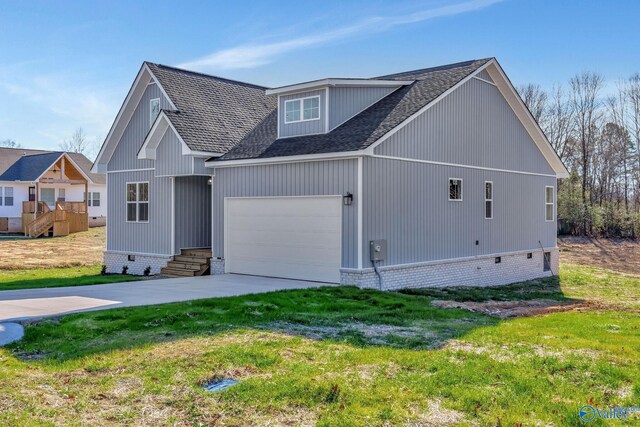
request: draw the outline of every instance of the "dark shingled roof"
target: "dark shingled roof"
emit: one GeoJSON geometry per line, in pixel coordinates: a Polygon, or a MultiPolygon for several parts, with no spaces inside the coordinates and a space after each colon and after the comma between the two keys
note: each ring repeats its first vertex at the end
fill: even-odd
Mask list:
{"type": "Polygon", "coordinates": [[[0,176],[0,181],[35,181],[56,162],[63,153],[61,152],[47,152],[47,153],[24,156],[21,157],[0,176]]]}
{"type": "Polygon", "coordinates": [[[267,88],[259,86],[147,62],[148,66],[177,109],[177,111],[165,111],[165,113],[184,141],[192,150],[199,151],[225,153],[242,140],[276,108],[276,98],[265,94],[267,88]]]}
{"type": "Polygon", "coordinates": [[[411,84],[400,88],[330,132],[323,134],[277,139],[277,115],[274,109],[245,136],[239,143],[223,156],[214,160],[220,161],[241,159],[264,158],[361,150],[372,144],[398,125],[492,59],[488,58],[382,76],[375,78],[390,80],[416,80],[411,84]]]}
{"type": "MultiPolygon", "coordinates": [[[[56,161],[62,154],[62,152],[56,152],[40,150],[35,150],[19,148],[0,148],[0,181],[34,181],[56,161]]],[[[95,184],[106,184],[106,174],[95,174],[90,172],[93,163],[81,153],[66,153],[82,170],[95,184]]]]}

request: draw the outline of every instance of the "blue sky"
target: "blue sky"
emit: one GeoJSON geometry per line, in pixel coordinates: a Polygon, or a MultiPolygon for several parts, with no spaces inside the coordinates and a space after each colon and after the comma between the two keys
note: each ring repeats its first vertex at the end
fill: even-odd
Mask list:
{"type": "Polygon", "coordinates": [[[640,34],[637,30],[640,2],[632,0],[607,1],[475,0],[382,0],[350,1],[342,0],[261,2],[240,0],[230,1],[29,1],[0,0],[0,139],[11,138],[28,148],[54,149],[78,127],[82,126],[90,139],[103,140],[143,60],[179,66],[268,86],[273,86],[325,77],[364,77],[433,66],[470,59],[496,56],[515,84],[534,82],[548,88],[584,70],[600,72],[615,86],[614,82],[640,70],[640,34]]]}

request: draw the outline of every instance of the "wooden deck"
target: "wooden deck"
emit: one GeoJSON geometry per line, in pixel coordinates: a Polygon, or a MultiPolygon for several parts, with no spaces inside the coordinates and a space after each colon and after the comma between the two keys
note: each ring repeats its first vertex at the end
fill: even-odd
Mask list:
{"type": "Polygon", "coordinates": [[[39,202],[27,201],[23,203],[23,212],[22,217],[24,234],[33,237],[39,237],[44,235],[48,235],[52,232],[54,236],[64,236],[74,233],[88,230],[88,215],[87,204],[84,202],[72,202],[60,201],[56,202],[53,212],[45,202],[39,202]]]}

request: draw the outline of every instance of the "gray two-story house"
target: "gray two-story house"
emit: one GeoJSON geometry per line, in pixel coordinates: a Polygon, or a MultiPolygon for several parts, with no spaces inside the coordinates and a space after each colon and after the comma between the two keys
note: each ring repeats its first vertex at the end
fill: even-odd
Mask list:
{"type": "Polygon", "coordinates": [[[568,173],[496,60],[489,58],[371,78],[330,78],[271,88],[144,62],[93,167],[95,172],[107,172],[108,204],[107,246],[104,259],[109,272],[118,272],[126,265],[131,273],[174,271],[191,261],[179,255],[203,255],[183,251],[195,248],[210,250],[211,274],[236,273],[393,289],[402,287],[505,284],[558,273],[558,251],[556,245],[556,180],[568,173]]]}

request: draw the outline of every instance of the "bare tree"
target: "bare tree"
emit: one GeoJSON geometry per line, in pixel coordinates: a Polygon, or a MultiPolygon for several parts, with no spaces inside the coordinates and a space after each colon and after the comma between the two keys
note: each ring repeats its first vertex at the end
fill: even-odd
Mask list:
{"type": "Polygon", "coordinates": [[[543,119],[547,109],[547,105],[548,95],[538,84],[528,84],[526,85],[520,85],[517,90],[532,114],[535,120],[540,124],[543,119]]]}
{"type": "Polygon", "coordinates": [[[69,139],[65,139],[65,141],[59,145],[61,149],[66,152],[71,152],[80,153],[86,155],[88,154],[91,148],[91,142],[88,140],[86,135],[81,127],[78,127],[69,139]]]}
{"type": "Polygon", "coordinates": [[[14,140],[10,139],[6,139],[1,141],[0,142],[0,147],[13,148],[21,148],[23,147],[14,140]]]}
{"type": "Polygon", "coordinates": [[[592,230],[589,207],[593,205],[593,194],[590,190],[593,184],[592,165],[592,158],[598,135],[598,129],[603,116],[600,107],[599,94],[604,84],[603,76],[589,72],[585,72],[574,77],[569,81],[572,91],[571,104],[575,114],[576,134],[579,146],[580,165],[582,181],[583,222],[582,226],[584,234],[591,234],[592,230]],[[590,196],[587,201],[587,192],[590,196]]]}
{"type": "Polygon", "coordinates": [[[541,124],[548,139],[556,152],[564,163],[568,164],[575,148],[574,139],[571,137],[573,133],[575,124],[574,119],[574,113],[572,106],[567,97],[562,85],[554,85],[551,97],[545,119],[541,124]]]}

